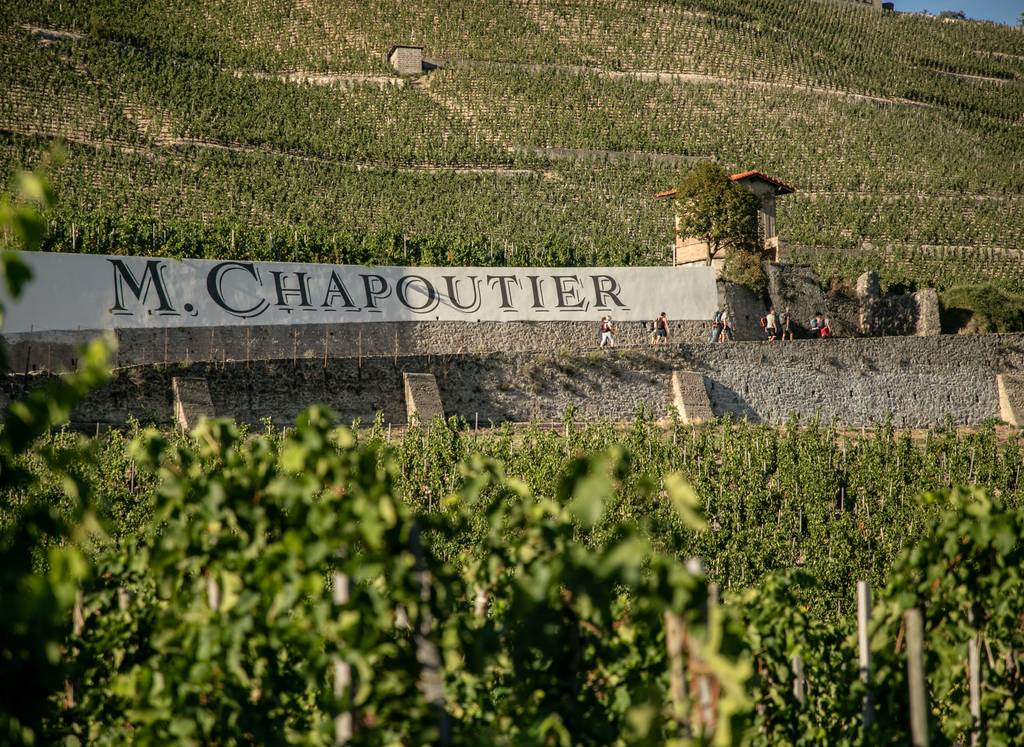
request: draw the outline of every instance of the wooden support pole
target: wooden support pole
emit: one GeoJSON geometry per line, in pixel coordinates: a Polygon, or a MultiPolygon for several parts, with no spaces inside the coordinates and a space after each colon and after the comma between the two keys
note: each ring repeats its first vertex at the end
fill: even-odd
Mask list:
{"type": "Polygon", "coordinates": [[[476,617],[481,618],[485,617],[486,615],[490,595],[486,589],[482,587],[478,587],[476,591],[474,603],[474,613],[476,617]]]}
{"type": "MultiPolygon", "coordinates": [[[[73,635],[77,637],[81,635],[84,629],[84,594],[80,588],[76,593],[72,614],[72,629],[73,635]]],[[[69,709],[74,708],[76,704],[75,697],[74,684],[69,680],[65,680],[65,699],[64,708],[69,709]]]]}
{"type": "Polygon", "coordinates": [[[212,573],[208,573],[206,577],[206,589],[208,605],[212,611],[217,612],[219,609],[221,598],[220,589],[212,573]]]}
{"type": "Polygon", "coordinates": [[[686,682],[683,658],[684,638],[684,625],[681,617],[673,612],[666,610],[664,616],[666,647],[669,660],[670,678],[670,696],[672,701],[673,717],[680,729],[686,729],[686,682]]]}
{"type": "Polygon", "coordinates": [[[806,680],[804,674],[804,663],[802,657],[798,655],[794,655],[791,660],[791,666],[793,674],[793,694],[798,703],[802,706],[806,704],[806,680]]]}
{"type": "Polygon", "coordinates": [[[972,721],[970,743],[971,747],[976,747],[980,744],[982,723],[981,722],[981,646],[980,633],[976,633],[968,642],[969,693],[970,697],[970,710],[972,721]]]}
{"type": "Polygon", "coordinates": [[[906,611],[904,615],[906,629],[908,685],[909,689],[912,744],[915,747],[928,747],[929,742],[928,727],[928,705],[923,656],[923,624],[920,610],[913,608],[906,611]]]}
{"type": "MultiPolygon", "coordinates": [[[[351,665],[339,656],[333,660],[333,690],[335,698],[342,704],[347,698],[351,687],[351,665]]],[[[342,745],[347,744],[353,736],[353,724],[351,711],[342,706],[335,718],[335,745],[342,745]]],[[[348,603],[350,596],[350,580],[346,574],[336,571],[333,575],[333,600],[336,606],[342,606],[348,603]]]]}
{"type": "MultiPolygon", "coordinates": [[[[697,699],[697,708],[691,720],[694,726],[704,735],[709,737],[714,734],[717,724],[717,683],[713,679],[709,669],[702,659],[698,641],[684,629],[684,640],[688,655],[688,661],[693,679],[691,683],[697,699]]],[[[718,589],[716,584],[709,584],[703,612],[705,619],[710,623],[710,617],[718,601],[718,589]]],[[[686,563],[687,570],[694,575],[705,576],[707,568],[701,558],[689,558],[686,563]]]]}
{"type": "Polygon", "coordinates": [[[874,718],[872,697],[870,689],[870,676],[871,662],[869,632],[869,625],[871,614],[871,595],[870,582],[861,579],[857,584],[857,608],[858,642],[859,676],[867,689],[862,702],[862,715],[863,729],[866,736],[874,718]]]}
{"type": "Polygon", "coordinates": [[[439,649],[432,639],[433,617],[430,608],[430,602],[432,595],[432,576],[427,564],[421,538],[421,530],[419,524],[414,524],[410,533],[410,547],[415,559],[416,572],[420,586],[420,600],[421,604],[419,624],[414,636],[416,647],[416,658],[421,667],[420,685],[425,699],[436,708],[439,729],[438,746],[445,747],[451,743],[451,724],[447,708],[443,679],[441,669],[442,663],[439,649]]]}

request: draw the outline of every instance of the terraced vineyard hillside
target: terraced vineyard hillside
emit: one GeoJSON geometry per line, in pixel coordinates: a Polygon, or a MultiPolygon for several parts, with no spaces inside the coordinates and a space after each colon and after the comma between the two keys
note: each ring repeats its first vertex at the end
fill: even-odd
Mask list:
{"type": "Polygon", "coordinates": [[[785,179],[800,191],[780,202],[779,229],[796,259],[809,261],[827,276],[853,277],[867,267],[879,268],[886,282],[940,286],[995,278],[1024,289],[1024,33],[1006,27],[875,12],[849,4],[803,0],[520,0],[468,3],[445,0],[343,0],[328,4],[281,0],[174,1],[69,3],[52,0],[6,2],[0,25],[0,168],[5,176],[37,159],[51,137],[65,138],[70,153],[55,179],[64,201],[50,217],[51,248],[70,251],[433,264],[661,263],[667,260],[672,228],[671,207],[652,198],[695,162],[713,158],[735,169],[757,168],[785,179]],[[398,78],[384,59],[391,44],[419,44],[437,68],[415,78],[398,78]]]}

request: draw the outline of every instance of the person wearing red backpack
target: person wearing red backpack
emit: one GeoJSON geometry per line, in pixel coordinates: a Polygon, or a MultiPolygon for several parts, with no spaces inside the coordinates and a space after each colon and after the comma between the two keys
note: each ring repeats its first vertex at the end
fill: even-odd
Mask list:
{"type": "Polygon", "coordinates": [[[600,348],[609,347],[614,347],[614,328],[610,317],[604,316],[601,321],[599,329],[600,335],[600,348]]]}

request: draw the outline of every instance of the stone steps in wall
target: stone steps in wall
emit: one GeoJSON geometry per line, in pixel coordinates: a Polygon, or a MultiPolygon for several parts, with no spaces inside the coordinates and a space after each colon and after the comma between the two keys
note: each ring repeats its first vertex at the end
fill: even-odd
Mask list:
{"type": "Polygon", "coordinates": [[[1024,426],[1024,374],[998,374],[996,378],[1000,409],[1000,419],[1009,425],[1019,427],[1024,426]]]}
{"type": "Polygon", "coordinates": [[[430,422],[436,417],[444,418],[444,412],[439,389],[435,376],[428,373],[412,373],[404,372],[403,377],[407,416],[410,423],[416,420],[425,424],[430,422]]]}
{"type": "Polygon", "coordinates": [[[215,411],[208,383],[206,378],[192,377],[173,377],[172,381],[175,421],[185,432],[191,431],[203,417],[215,417],[215,411]]]}
{"type": "Polygon", "coordinates": [[[693,424],[714,420],[714,415],[705,385],[703,375],[694,371],[674,370],[672,374],[672,383],[673,403],[683,424],[693,424]]]}

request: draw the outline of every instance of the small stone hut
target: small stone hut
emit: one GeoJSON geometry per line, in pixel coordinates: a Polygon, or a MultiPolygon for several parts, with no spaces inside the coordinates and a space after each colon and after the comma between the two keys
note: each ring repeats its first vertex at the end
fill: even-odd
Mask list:
{"type": "Polygon", "coordinates": [[[387,55],[388,62],[399,75],[419,75],[424,69],[423,46],[396,45],[391,47],[387,55]]]}

